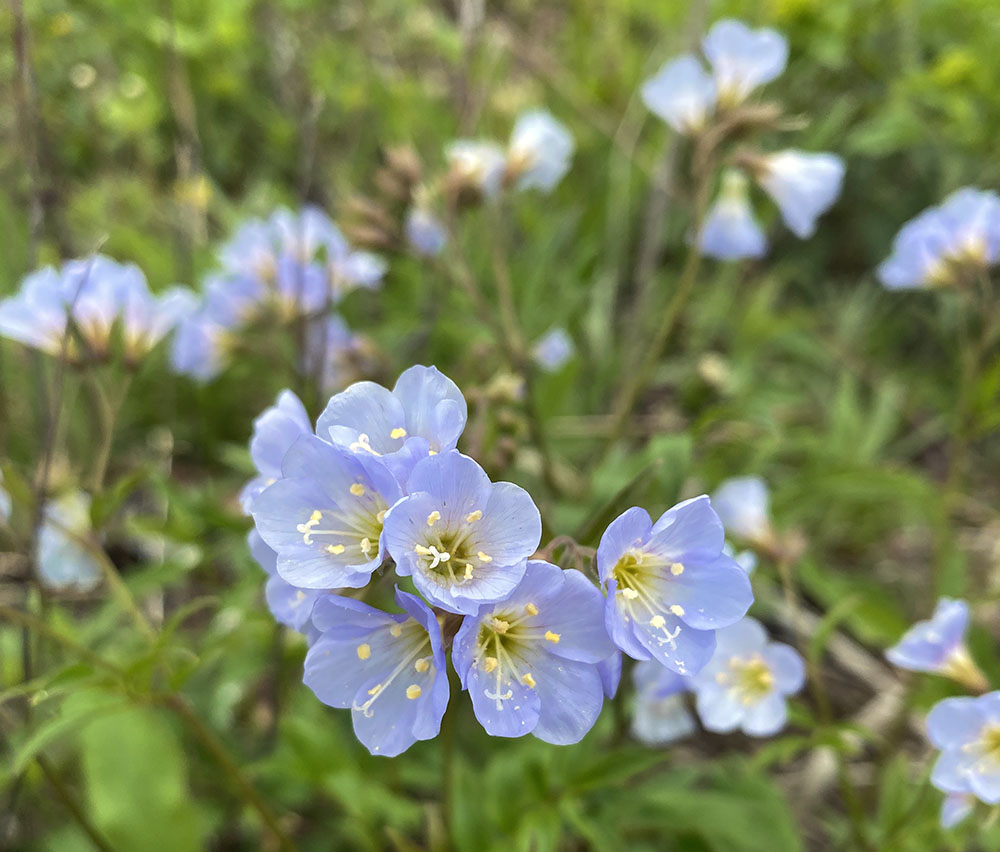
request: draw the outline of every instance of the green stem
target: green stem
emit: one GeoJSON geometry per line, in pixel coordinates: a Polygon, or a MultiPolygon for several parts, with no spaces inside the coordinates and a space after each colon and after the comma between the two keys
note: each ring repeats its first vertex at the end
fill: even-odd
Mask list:
{"type": "Polygon", "coordinates": [[[59,773],[43,755],[39,754],[35,759],[45,778],[55,791],[56,795],[95,848],[101,852],[115,852],[114,848],[100,832],[74,797],[59,773]]]}

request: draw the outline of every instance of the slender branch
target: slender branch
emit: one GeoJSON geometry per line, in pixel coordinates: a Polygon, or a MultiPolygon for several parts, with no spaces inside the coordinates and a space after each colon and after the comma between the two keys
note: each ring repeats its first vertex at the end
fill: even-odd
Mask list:
{"type": "Polygon", "coordinates": [[[60,774],[43,755],[39,754],[35,759],[39,767],[58,797],[80,828],[87,836],[95,848],[103,852],[115,852],[114,848],[91,821],[87,814],[76,800],[69,788],[62,779],[60,774]]]}

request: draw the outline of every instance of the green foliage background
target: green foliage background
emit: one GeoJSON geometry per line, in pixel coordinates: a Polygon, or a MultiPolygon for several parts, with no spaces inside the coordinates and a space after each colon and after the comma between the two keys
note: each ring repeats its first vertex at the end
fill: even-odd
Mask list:
{"type": "MultiPolygon", "coordinates": [[[[164,696],[180,696],[222,741],[302,850],[753,850],[842,849],[996,849],[1000,835],[980,817],[946,835],[937,828],[938,794],[926,785],[932,755],[919,734],[920,716],[952,687],[937,681],[904,681],[881,662],[881,651],[944,593],[972,598],[979,620],[972,647],[997,684],[995,629],[998,621],[1000,364],[993,353],[970,396],[968,478],[957,496],[947,486],[963,308],[950,294],[886,294],[872,276],[900,223],[962,184],[999,187],[1000,16],[993,0],[769,0],[690,5],[632,0],[487,3],[484,21],[464,30],[454,4],[382,0],[38,0],[24,5],[31,78],[18,61],[16,2],[0,16],[0,294],[12,293],[30,268],[96,249],[142,266],[154,288],[197,282],[212,268],[214,246],[244,218],[309,199],[337,215],[352,194],[369,191],[383,146],[409,142],[435,167],[445,143],[463,132],[504,137],[519,109],[542,104],[571,126],[579,144],[571,173],[552,196],[520,195],[512,202],[512,272],[520,320],[529,340],[565,323],[580,347],[570,368],[539,380],[540,417],[573,496],[548,492],[519,411],[487,413],[491,447],[510,437],[515,448],[490,470],[530,488],[552,530],[594,545],[607,519],[629,504],[657,512],[734,474],[760,473],[772,484],[776,526],[808,541],[794,576],[815,623],[809,648],[831,705],[805,695],[785,736],[762,743],[703,735],[672,750],[642,748],[628,738],[625,700],[576,748],[486,738],[463,699],[448,742],[419,743],[399,760],[372,759],[352,737],[348,714],[327,710],[298,682],[304,644],[277,632],[261,600],[261,574],[246,552],[236,492],[252,470],[245,447],[253,419],[292,378],[287,370],[249,357],[205,389],[170,374],[161,349],[138,375],[122,416],[109,492],[95,508],[113,541],[139,531],[161,537],[164,559],[113,553],[135,599],[159,607],[162,630],[148,643],[112,593],[95,600],[49,602],[46,624],[115,664],[116,674],[36,637],[42,666],[22,686],[21,629],[0,624],[0,805],[0,848],[75,852],[92,846],[50,787],[39,754],[115,850],[269,849],[271,838],[164,696]],[[788,70],[768,91],[808,122],[793,145],[846,157],[845,194],[808,243],[774,228],[770,258],[752,266],[704,265],[688,310],[642,406],[655,434],[620,443],[595,466],[596,424],[621,382],[635,258],[652,178],[669,133],[637,100],[638,83],[687,44],[690,21],[731,15],[782,30],[792,46],[788,70]],[[806,804],[798,795],[815,755],[838,755],[839,778],[806,804]],[[869,730],[857,711],[893,689],[906,696],[890,725],[869,730]],[[868,679],[846,670],[831,645],[853,642],[870,662],[868,679]],[[453,750],[451,796],[443,796],[444,749],[453,750]]],[[[397,258],[380,293],[355,293],[344,308],[349,324],[375,341],[382,380],[413,362],[436,363],[464,389],[486,387],[503,362],[461,293],[444,286],[428,267],[397,258]]],[[[7,341],[0,342],[0,458],[11,492],[25,496],[41,444],[40,390],[52,381],[52,365],[7,341]]],[[[68,458],[56,467],[62,482],[86,467],[94,423],[71,378],[66,389],[68,458]]],[[[676,281],[687,225],[681,198],[652,284],[663,305],[676,281]]],[[[476,212],[462,227],[474,272],[489,277],[491,222],[476,212]]],[[[776,566],[763,560],[756,611],[779,633],[776,566]]],[[[16,514],[12,552],[27,527],[16,514]]]]}

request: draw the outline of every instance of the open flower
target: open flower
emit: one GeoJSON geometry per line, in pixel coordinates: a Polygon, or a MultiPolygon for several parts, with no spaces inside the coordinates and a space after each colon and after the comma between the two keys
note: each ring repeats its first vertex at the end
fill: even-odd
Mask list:
{"type": "Polygon", "coordinates": [[[476,717],[490,735],[516,737],[530,733],[547,742],[560,745],[578,742],[592,727],[602,708],[605,689],[597,666],[614,651],[602,624],[601,611],[603,603],[600,592],[580,573],[540,561],[530,561],[520,583],[503,602],[484,607],[464,620],[453,645],[453,661],[464,688],[469,691],[476,717]]]}
{"type": "Polygon", "coordinates": [[[754,30],[738,20],[724,19],[715,23],[702,41],[702,48],[712,67],[719,100],[723,106],[735,106],[743,102],[752,91],[778,77],[786,67],[788,55],[788,42],[780,33],[768,28],[754,30]]]}
{"type": "Polygon", "coordinates": [[[540,514],[528,493],[510,482],[493,483],[475,460],[454,451],[426,457],[415,465],[406,485],[407,496],[392,507],[385,519],[384,543],[401,576],[411,576],[418,591],[431,602],[455,613],[474,614],[481,605],[505,599],[523,578],[527,558],[537,549],[541,534],[540,514]]]}
{"type": "Polygon", "coordinates": [[[643,83],[641,91],[642,99],[647,108],[672,127],[676,132],[687,135],[697,134],[705,127],[708,118],[714,109],[716,96],[716,85],[699,60],[691,54],[685,54],[663,65],[657,73],[643,83]]]}
{"type": "Polygon", "coordinates": [[[815,232],[817,218],[830,208],[840,195],[845,169],[844,160],[830,153],[811,153],[790,149],[762,157],[755,169],[758,182],[777,204],[783,220],[788,228],[800,239],[810,238],[815,232]]]}
{"type": "Polygon", "coordinates": [[[761,543],[766,542],[773,537],[769,508],[769,494],[766,482],[758,476],[728,478],[723,481],[712,495],[712,504],[727,533],[749,542],[761,543]]]}
{"type": "Polygon", "coordinates": [[[358,588],[365,585],[384,559],[382,537],[383,523],[389,508],[401,495],[398,484],[387,468],[375,457],[353,453],[348,449],[328,444],[313,435],[304,435],[295,442],[285,455],[282,464],[282,478],[267,488],[254,499],[251,508],[255,523],[263,540],[278,553],[277,571],[288,583],[306,589],[358,588]]]}
{"type": "Polygon", "coordinates": [[[768,641],[766,632],[760,623],[748,616],[738,623],[717,632],[717,649],[710,662],[691,681],[697,695],[696,708],[702,723],[708,730],[723,733],[741,729],[750,736],[769,736],[780,730],[787,720],[786,696],[796,693],[802,688],[805,677],[804,665],[798,653],[788,645],[768,641]]]}
{"type": "Polygon", "coordinates": [[[574,140],[567,128],[545,110],[530,110],[519,115],[515,123],[508,148],[506,169],[509,177],[516,181],[517,190],[536,188],[548,194],[568,172],[574,149],[574,140]]]}
{"type": "Polygon", "coordinates": [[[895,665],[908,670],[935,673],[949,677],[974,689],[982,691],[987,687],[985,678],[970,656],[965,641],[969,618],[968,604],[962,600],[944,597],[939,600],[931,619],[917,623],[908,630],[897,644],[886,652],[887,659],[895,665]]]}
{"type": "Polygon", "coordinates": [[[400,614],[386,614],[362,602],[333,595],[322,596],[314,606],[312,620],[320,635],[306,655],[304,682],[325,705],[351,709],[355,734],[372,754],[395,757],[416,742],[437,736],[450,695],[440,628],[434,614],[419,598],[396,589],[396,603],[406,611],[400,614]]]}
{"type": "Polygon", "coordinates": [[[696,728],[695,721],[685,703],[684,693],[691,687],[689,679],[665,667],[654,659],[637,663],[633,671],[633,678],[636,689],[635,705],[631,728],[634,737],[647,745],[662,745],[690,735],[696,728]]]}
{"type": "Polygon", "coordinates": [[[740,171],[731,169],[724,174],[722,187],[718,197],[708,211],[699,238],[699,246],[703,254],[721,260],[733,260],[762,257],[766,253],[767,245],[764,233],[756,219],[749,199],[747,178],[740,171]]]}
{"type": "Polygon", "coordinates": [[[460,139],[449,144],[444,151],[452,172],[458,180],[477,190],[484,198],[493,198],[500,192],[506,167],[506,155],[502,147],[493,141],[460,139]]]}
{"type": "Polygon", "coordinates": [[[894,240],[892,255],[878,268],[879,278],[888,289],[948,286],[959,283],[966,274],[991,267],[1000,259],[1000,197],[995,193],[967,187],[953,193],[938,207],[929,208],[904,225],[894,240]]]}
{"type": "Polygon", "coordinates": [[[267,409],[255,420],[250,445],[251,458],[259,475],[248,482],[240,496],[242,509],[248,514],[255,497],[282,476],[282,461],[286,453],[299,437],[311,433],[312,429],[308,414],[302,402],[294,392],[286,389],[279,394],[275,404],[267,409]]]}
{"type": "Polygon", "coordinates": [[[681,674],[695,674],[711,658],[715,645],[715,630],[740,620],[753,600],[748,575],[729,557],[723,553],[724,535],[722,526],[706,495],[682,502],[663,514],[654,525],[645,509],[631,508],[613,521],[603,535],[596,555],[599,574],[608,591],[605,616],[609,635],[624,652],[638,660],[653,658],[681,674]]]}
{"type": "Polygon", "coordinates": [[[434,367],[413,366],[400,375],[392,391],[373,382],[358,382],[331,398],[317,423],[316,432],[321,438],[349,447],[354,451],[383,456],[401,451],[408,439],[419,438],[426,442],[425,455],[428,450],[438,453],[454,448],[467,420],[467,405],[459,388],[434,367]]]}
{"type": "Polygon", "coordinates": [[[989,804],[1000,804],[1000,692],[995,691],[982,696],[951,698],[941,701],[932,708],[927,720],[928,737],[942,752],[935,765],[931,778],[932,785],[949,794],[971,794],[989,804]]]}

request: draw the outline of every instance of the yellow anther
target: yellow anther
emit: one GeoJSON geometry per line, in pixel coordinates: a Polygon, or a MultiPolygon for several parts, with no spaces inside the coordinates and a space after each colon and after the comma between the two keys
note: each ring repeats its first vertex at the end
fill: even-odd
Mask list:
{"type": "Polygon", "coordinates": [[[369,555],[372,549],[372,545],[369,538],[366,537],[361,540],[360,545],[359,544],[361,550],[366,556],[369,555]]]}
{"type": "Polygon", "coordinates": [[[396,623],[390,627],[389,631],[392,636],[396,638],[400,637],[402,634],[402,624],[396,623]]]}
{"type": "Polygon", "coordinates": [[[349,489],[351,494],[357,497],[362,497],[365,493],[365,487],[360,483],[353,483],[349,489]]]}
{"type": "Polygon", "coordinates": [[[331,545],[327,546],[326,550],[330,553],[335,555],[339,555],[345,552],[345,546],[340,544],[335,545],[331,545]]]}
{"type": "Polygon", "coordinates": [[[474,573],[474,566],[468,563],[467,562],[464,573],[464,577],[467,581],[473,579],[474,573]]]}
{"type": "Polygon", "coordinates": [[[397,427],[392,430],[390,434],[390,438],[394,440],[406,437],[407,433],[405,429],[400,427],[397,427]]]}
{"type": "Polygon", "coordinates": [[[677,616],[684,616],[685,612],[684,608],[678,604],[674,604],[669,607],[671,613],[677,616]]]}
{"type": "Polygon", "coordinates": [[[296,593],[296,604],[301,604],[305,600],[307,596],[305,592],[299,589],[296,593]]]}
{"type": "Polygon", "coordinates": [[[484,516],[481,510],[475,510],[467,515],[465,519],[467,523],[472,523],[479,520],[484,516]]]}
{"type": "Polygon", "coordinates": [[[384,523],[384,521],[387,510],[382,510],[377,513],[376,518],[377,522],[380,524],[384,523]]]}
{"type": "Polygon", "coordinates": [[[657,614],[650,619],[649,624],[653,627],[657,629],[661,629],[665,627],[665,618],[661,615],[657,614]]]}
{"type": "Polygon", "coordinates": [[[491,621],[491,627],[496,633],[505,634],[509,628],[509,622],[499,618],[493,617],[491,621]]]}
{"type": "Polygon", "coordinates": [[[484,563],[488,563],[492,561],[492,557],[491,557],[482,551],[477,551],[477,557],[480,561],[484,563]]]}
{"type": "Polygon", "coordinates": [[[534,616],[539,613],[537,606],[530,602],[525,605],[525,610],[527,614],[534,616]]]}
{"type": "Polygon", "coordinates": [[[681,562],[676,562],[671,565],[670,570],[672,575],[679,576],[684,573],[685,567],[681,562]]]}
{"type": "Polygon", "coordinates": [[[412,684],[406,688],[406,697],[411,700],[414,700],[420,697],[422,690],[420,686],[416,684],[412,684]]]}
{"type": "Polygon", "coordinates": [[[360,660],[366,660],[370,658],[371,654],[371,646],[367,643],[363,643],[356,648],[357,655],[360,660]]]}
{"type": "Polygon", "coordinates": [[[561,638],[561,634],[557,633],[547,630],[544,636],[545,640],[549,641],[553,643],[558,643],[561,638]]]}
{"type": "Polygon", "coordinates": [[[633,600],[639,597],[638,593],[634,588],[627,587],[620,590],[620,593],[628,600],[633,600]]]}
{"type": "Polygon", "coordinates": [[[414,668],[419,673],[424,673],[429,669],[430,665],[429,661],[425,658],[420,658],[415,661],[414,668]]]}
{"type": "Polygon", "coordinates": [[[484,669],[485,673],[490,673],[496,669],[498,664],[497,657],[487,656],[484,662],[484,669]]]}
{"type": "Polygon", "coordinates": [[[318,522],[322,519],[322,512],[319,510],[314,510],[310,516],[310,521],[314,524],[318,522]]]}
{"type": "Polygon", "coordinates": [[[438,510],[433,510],[427,517],[426,523],[428,527],[433,527],[434,524],[441,519],[441,514],[438,510]]]}
{"type": "Polygon", "coordinates": [[[520,679],[522,683],[530,688],[534,688],[536,685],[536,681],[530,673],[525,673],[520,679]]]}
{"type": "Polygon", "coordinates": [[[429,451],[429,456],[434,456],[438,454],[439,453],[435,450],[431,449],[429,451]]]}
{"type": "Polygon", "coordinates": [[[382,684],[376,684],[375,686],[368,690],[368,694],[372,696],[376,696],[380,692],[382,688],[382,684]]]}

